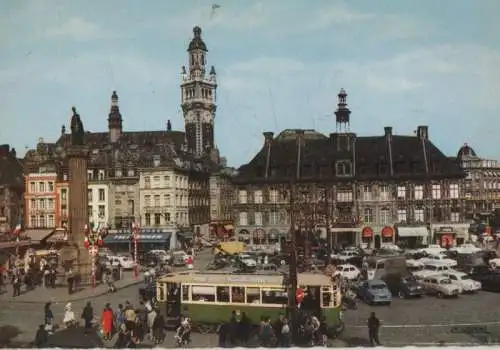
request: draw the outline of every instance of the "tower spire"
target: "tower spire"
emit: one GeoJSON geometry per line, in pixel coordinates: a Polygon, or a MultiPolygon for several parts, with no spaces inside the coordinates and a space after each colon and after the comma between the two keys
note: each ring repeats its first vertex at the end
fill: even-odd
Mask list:
{"type": "Polygon", "coordinates": [[[211,150],[214,149],[214,122],[216,107],[215,101],[217,84],[216,77],[215,68],[212,66],[208,75],[206,75],[206,59],[207,47],[202,38],[202,29],[197,26],[192,29],[194,35],[188,46],[188,69],[182,66],[181,71],[181,105],[183,112],[185,122],[186,138],[188,151],[199,157],[210,154],[211,150]]]}
{"type": "Polygon", "coordinates": [[[122,131],[122,116],[119,109],[119,98],[116,91],[113,91],[111,98],[111,103],[110,112],[108,116],[108,127],[110,142],[114,143],[118,141],[121,135],[122,131]]]}
{"type": "Polygon", "coordinates": [[[337,108],[335,112],[336,120],[336,132],[349,132],[350,126],[350,116],[351,112],[348,107],[347,102],[347,94],[343,87],[337,95],[338,99],[337,108]]]}

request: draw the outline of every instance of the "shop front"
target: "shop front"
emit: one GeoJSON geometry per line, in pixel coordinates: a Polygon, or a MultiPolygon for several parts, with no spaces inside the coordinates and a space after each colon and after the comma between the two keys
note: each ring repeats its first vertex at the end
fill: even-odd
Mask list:
{"type": "Polygon", "coordinates": [[[449,248],[455,246],[457,243],[456,238],[457,234],[453,227],[449,226],[442,226],[434,230],[434,243],[439,245],[444,248],[449,248]]]}
{"type": "MultiPolygon", "coordinates": [[[[137,243],[139,252],[146,252],[150,250],[169,250],[178,248],[177,239],[177,235],[170,231],[158,229],[142,229],[139,234],[137,243]]],[[[111,230],[104,239],[104,245],[114,252],[128,252],[130,253],[134,251],[134,238],[130,230],[111,230]]]]}
{"type": "Polygon", "coordinates": [[[364,248],[373,248],[374,244],[374,231],[372,227],[368,226],[364,227],[361,232],[361,247],[364,248]]]}
{"type": "Polygon", "coordinates": [[[249,230],[245,229],[243,229],[238,232],[238,241],[242,242],[246,244],[250,244],[251,242],[251,236],[249,230]]]}
{"type": "Polygon", "coordinates": [[[394,244],[394,228],[390,226],[385,226],[381,229],[380,234],[380,240],[381,246],[394,244]]]}
{"type": "Polygon", "coordinates": [[[395,226],[394,229],[395,229],[396,243],[407,248],[414,249],[422,246],[427,245],[429,234],[429,230],[424,226],[412,226],[414,227],[406,226],[395,226]]]}
{"type": "Polygon", "coordinates": [[[215,239],[223,241],[232,240],[230,239],[234,237],[234,227],[232,223],[230,222],[214,222],[210,223],[210,237],[211,239],[215,239]]]}

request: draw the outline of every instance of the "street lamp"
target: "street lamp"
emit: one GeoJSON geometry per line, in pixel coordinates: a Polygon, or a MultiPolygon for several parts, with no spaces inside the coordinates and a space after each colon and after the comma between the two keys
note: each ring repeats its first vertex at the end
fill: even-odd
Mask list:
{"type": "Polygon", "coordinates": [[[134,276],[137,278],[139,274],[138,261],[138,242],[141,229],[138,223],[132,222],[132,229],[134,245],[134,276]]]}
{"type": "Polygon", "coordinates": [[[100,247],[103,246],[103,241],[101,236],[99,227],[91,227],[86,224],[84,229],[85,233],[84,245],[86,249],[88,249],[89,254],[91,262],[91,266],[92,286],[95,287],[96,285],[96,259],[100,247]]]}

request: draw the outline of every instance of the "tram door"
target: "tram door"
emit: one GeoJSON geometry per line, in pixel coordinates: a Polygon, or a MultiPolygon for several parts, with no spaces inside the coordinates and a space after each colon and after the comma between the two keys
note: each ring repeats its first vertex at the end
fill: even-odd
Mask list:
{"type": "Polygon", "coordinates": [[[176,318],[180,317],[181,309],[181,285],[176,283],[166,283],[167,295],[167,316],[176,318]]]}

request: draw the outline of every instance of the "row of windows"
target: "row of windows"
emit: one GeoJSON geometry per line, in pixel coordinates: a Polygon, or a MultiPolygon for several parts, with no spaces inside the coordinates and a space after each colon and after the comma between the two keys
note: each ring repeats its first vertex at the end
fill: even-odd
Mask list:
{"type": "MultiPolygon", "coordinates": [[[[410,198],[406,186],[397,186],[397,189],[393,196],[390,191],[387,185],[379,186],[377,196],[374,193],[372,186],[364,186],[360,197],[364,200],[372,200],[376,198],[380,200],[389,200],[395,197],[402,199],[410,198]]],[[[344,191],[338,191],[336,195],[336,200],[340,202],[352,202],[354,197],[352,191],[344,191]]],[[[441,199],[442,197],[446,197],[446,193],[442,189],[442,185],[432,185],[432,199],[441,199]]],[[[450,184],[448,191],[448,198],[457,199],[460,197],[459,184],[450,184]]],[[[269,203],[276,203],[280,200],[284,200],[286,198],[285,194],[280,196],[278,190],[269,190],[269,203]]],[[[424,185],[416,185],[413,190],[413,198],[416,200],[420,200],[424,199],[424,185]]],[[[245,204],[249,203],[249,198],[247,190],[240,190],[238,193],[238,200],[240,204],[245,204]]],[[[253,203],[258,204],[264,203],[264,198],[262,190],[253,191],[253,203]]]]}
{"type": "MultiPolygon", "coordinates": [[[[267,222],[266,223],[270,225],[275,225],[284,224],[281,221],[280,213],[278,212],[273,211],[268,213],[256,212],[254,214],[254,224],[260,226],[260,225],[264,225],[264,217],[266,213],[267,222]]],[[[239,223],[240,225],[245,226],[249,224],[248,216],[248,212],[239,212],[239,223]]]]}
{"type": "Polygon", "coordinates": [[[156,207],[165,206],[169,206],[173,205],[178,206],[188,206],[188,196],[186,195],[175,195],[175,202],[171,204],[171,196],[170,194],[166,194],[164,195],[163,196],[163,204],[161,201],[161,196],[159,195],[155,195],[153,196],[149,195],[145,195],[144,198],[144,205],[148,207],[153,205],[156,207]],[[153,201],[151,200],[153,197],[153,201]]]}
{"type": "MultiPolygon", "coordinates": [[[[234,287],[222,286],[218,287],[198,285],[182,285],[182,301],[187,302],[191,301],[202,302],[233,303],[259,304],[276,305],[284,305],[288,304],[288,296],[286,290],[281,288],[251,287],[234,287]]],[[[333,291],[321,291],[322,307],[334,307],[336,298],[333,291]]],[[[160,288],[159,300],[164,300],[164,291],[160,288]]]]}
{"type": "Polygon", "coordinates": [[[97,214],[97,217],[101,218],[105,218],[106,214],[106,207],[105,205],[101,205],[95,206],[90,205],[89,204],[88,209],[89,216],[96,216],[93,214],[97,214]]]}
{"type": "Polygon", "coordinates": [[[53,210],[54,208],[54,199],[52,198],[42,198],[38,199],[30,199],[30,209],[35,210],[39,209],[40,210],[53,210]]]}
{"type": "Polygon", "coordinates": [[[175,176],[175,177],[168,175],[162,177],[158,175],[153,176],[144,176],[144,184],[146,188],[161,188],[165,187],[166,188],[173,187],[180,188],[178,187],[188,188],[188,181],[187,177],[181,176],[175,176]],[[172,184],[172,180],[175,182],[172,184]]]}
{"type": "Polygon", "coordinates": [[[175,216],[170,213],[153,213],[155,214],[148,213],[144,214],[144,222],[143,224],[147,227],[159,226],[166,225],[174,223],[179,224],[187,224],[189,221],[188,212],[181,212],[179,213],[175,213],[175,216]],[[172,221],[172,219],[174,216],[176,220],[172,221]]]}
{"type": "MultiPolygon", "coordinates": [[[[383,208],[384,209],[379,210],[378,217],[378,221],[377,218],[375,209],[371,208],[365,208],[363,213],[364,223],[371,223],[378,222],[381,224],[390,224],[394,223],[395,219],[399,223],[405,223],[411,221],[418,222],[422,222],[430,221],[426,217],[426,213],[424,209],[420,208],[414,209],[413,211],[405,209],[398,209],[394,216],[392,210],[383,208]]],[[[456,211],[451,211],[449,215],[449,219],[445,221],[460,222],[461,217],[460,212],[456,211]]]]}
{"type": "MultiPolygon", "coordinates": [[[[105,189],[98,189],[98,200],[102,202],[102,201],[106,201],[106,196],[105,189]]],[[[88,200],[89,202],[93,202],[94,200],[94,193],[93,189],[88,189],[88,200]]]]}
{"type": "Polygon", "coordinates": [[[31,183],[30,181],[30,193],[53,193],[54,191],[54,182],[50,181],[42,181],[36,182],[32,181],[31,183]]]}
{"type": "Polygon", "coordinates": [[[51,228],[55,227],[55,217],[52,213],[51,215],[31,215],[29,219],[29,227],[34,228],[51,228]]]}

